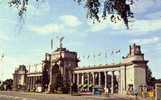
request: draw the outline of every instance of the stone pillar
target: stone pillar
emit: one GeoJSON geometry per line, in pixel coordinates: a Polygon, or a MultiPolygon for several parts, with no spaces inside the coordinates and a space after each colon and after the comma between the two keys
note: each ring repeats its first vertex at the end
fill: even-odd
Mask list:
{"type": "Polygon", "coordinates": [[[82,73],[82,84],[84,84],[84,73],[82,73]]]}
{"type": "Polygon", "coordinates": [[[13,76],[13,90],[17,90],[17,80],[16,73],[14,73],[13,76]]]}
{"type": "Polygon", "coordinates": [[[121,65],[120,74],[120,84],[121,82],[120,87],[121,94],[126,94],[126,80],[127,82],[126,77],[127,77],[126,74],[126,65],[122,66],[121,65]]]}
{"type": "Polygon", "coordinates": [[[66,75],[69,75],[67,79],[66,80],[70,82],[70,84],[74,81],[72,80],[73,78],[72,79],[73,75],[71,71],[66,72],[69,73],[66,75]],[[68,78],[69,78],[69,79],[68,80],[68,78]]]}
{"type": "Polygon", "coordinates": [[[88,83],[86,84],[90,84],[90,73],[87,74],[88,83]]]}
{"type": "Polygon", "coordinates": [[[107,72],[105,70],[104,74],[105,78],[105,84],[104,82],[105,87],[103,88],[107,89],[107,72]]]}
{"type": "Polygon", "coordinates": [[[28,87],[28,91],[30,91],[30,77],[28,77],[28,83],[27,81],[28,87]]]}
{"type": "Polygon", "coordinates": [[[88,90],[89,92],[89,88],[90,80],[90,73],[87,73],[87,78],[88,90]]]}
{"type": "Polygon", "coordinates": [[[48,88],[48,93],[51,93],[52,91],[53,78],[53,74],[52,76],[53,73],[52,72],[53,66],[50,66],[50,75],[48,88]]]}
{"type": "MultiPolygon", "coordinates": [[[[95,74],[96,73],[92,72],[92,82],[93,86],[95,86],[95,74]]],[[[93,90],[92,90],[94,94],[94,87],[93,90]]]]}
{"type": "Polygon", "coordinates": [[[36,77],[34,75],[33,80],[33,89],[35,89],[35,85],[36,77]]]}
{"type": "Polygon", "coordinates": [[[79,85],[79,73],[75,74],[77,75],[77,85],[79,85]]]}
{"type": "Polygon", "coordinates": [[[119,72],[118,81],[118,91],[120,95],[121,93],[121,71],[117,71],[119,72]]]}
{"type": "Polygon", "coordinates": [[[31,75],[31,90],[33,90],[33,77],[31,75]]]}
{"type": "Polygon", "coordinates": [[[97,72],[99,73],[99,76],[98,85],[101,86],[101,72],[97,72]]]}
{"type": "Polygon", "coordinates": [[[114,71],[112,71],[111,80],[111,94],[115,93],[114,92],[114,71]]]}
{"type": "Polygon", "coordinates": [[[75,83],[75,73],[73,71],[73,83],[75,83]]]}
{"type": "Polygon", "coordinates": [[[28,84],[28,91],[30,91],[30,77],[28,77],[27,86],[28,84]]]}
{"type": "Polygon", "coordinates": [[[92,79],[93,83],[92,81],[93,85],[95,85],[95,75],[93,71],[92,74],[92,79]]]}

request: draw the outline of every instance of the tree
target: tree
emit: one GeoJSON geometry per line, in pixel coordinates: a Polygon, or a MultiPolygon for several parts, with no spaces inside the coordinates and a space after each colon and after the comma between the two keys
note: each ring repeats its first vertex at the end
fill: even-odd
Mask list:
{"type": "MultiPolygon", "coordinates": [[[[103,2],[103,12],[102,17],[105,19],[108,13],[109,14],[111,15],[111,21],[116,23],[116,22],[121,20],[121,18],[122,18],[127,28],[129,28],[128,23],[128,17],[133,17],[133,14],[130,9],[130,5],[134,4],[133,3],[133,0],[130,0],[130,2],[128,5],[127,2],[129,0],[105,0],[104,2],[100,0],[86,0],[86,4],[85,5],[87,9],[87,18],[94,19],[94,20],[96,19],[99,23],[100,21],[100,19],[99,14],[101,6],[101,2],[103,2]]],[[[77,1],[80,5],[80,3],[85,0],[78,0],[77,1]]]]}
{"type": "Polygon", "coordinates": [[[150,84],[152,77],[152,73],[150,68],[148,66],[147,71],[147,75],[146,73],[147,77],[147,84],[150,84]]]}
{"type": "Polygon", "coordinates": [[[148,66],[146,76],[147,81],[147,85],[150,86],[155,86],[155,84],[158,80],[154,77],[152,76],[152,72],[150,68],[148,66]]]}
{"type": "Polygon", "coordinates": [[[3,87],[6,87],[3,89],[8,90],[12,90],[13,82],[13,80],[11,79],[6,79],[2,84],[3,87]]]}
{"type": "MultiPolygon", "coordinates": [[[[134,3],[133,0],[103,0],[105,1],[99,0],[73,0],[79,4],[81,4],[81,2],[85,2],[85,6],[87,9],[87,18],[92,19],[94,23],[96,21],[100,22],[100,17],[99,13],[102,12],[102,16],[100,16],[104,19],[106,19],[108,13],[111,17],[111,21],[115,23],[122,20],[120,19],[123,19],[124,23],[125,24],[127,28],[129,28],[128,21],[129,23],[128,19],[129,17],[133,17],[133,14],[130,9],[131,8],[130,6],[134,3]],[[101,2],[103,5],[103,11],[99,10],[101,9],[101,2]]],[[[13,6],[17,8],[18,10],[18,15],[21,17],[23,17],[23,14],[27,11],[27,7],[29,3],[29,0],[9,0],[9,6],[11,7],[13,6]]],[[[37,2],[41,0],[35,0],[37,2]]]]}

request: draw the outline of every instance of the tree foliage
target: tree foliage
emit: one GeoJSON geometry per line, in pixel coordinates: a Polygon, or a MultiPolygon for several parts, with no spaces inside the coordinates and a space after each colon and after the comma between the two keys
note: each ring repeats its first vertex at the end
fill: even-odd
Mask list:
{"type": "Polygon", "coordinates": [[[131,17],[131,18],[134,17],[133,13],[131,12],[131,8],[130,6],[134,3],[133,0],[106,0],[102,1],[102,0],[75,0],[76,1],[80,4],[81,2],[85,1],[86,3],[85,2],[85,6],[87,9],[87,18],[93,19],[94,20],[98,20],[96,21],[100,22],[100,18],[99,14],[101,13],[101,2],[103,2],[103,9],[101,18],[102,16],[104,20],[107,16],[108,15],[112,16],[110,17],[112,22],[116,23],[117,21],[121,21],[122,18],[124,22],[124,24],[125,24],[127,28],[129,28],[128,21],[129,23],[128,18],[131,17]]]}
{"type": "Polygon", "coordinates": [[[156,78],[152,76],[152,72],[150,68],[148,66],[146,75],[147,85],[150,86],[155,86],[155,83],[159,82],[160,84],[161,80],[157,79],[156,78]]]}
{"type": "MultiPolygon", "coordinates": [[[[128,21],[129,23],[128,19],[129,17],[133,17],[133,14],[130,9],[132,7],[129,7],[133,4],[133,0],[103,0],[105,1],[101,0],[73,0],[79,4],[81,4],[81,2],[85,2],[85,6],[87,9],[87,18],[92,19],[94,23],[96,21],[100,22],[100,17],[103,17],[104,20],[109,14],[111,17],[111,21],[115,23],[121,20],[122,18],[127,28],[129,28],[128,21]],[[103,6],[103,11],[101,11],[101,6],[102,8],[101,3],[103,6]],[[101,14],[102,16],[99,15],[101,14]]],[[[23,16],[23,14],[27,11],[27,7],[29,2],[29,0],[10,0],[9,2],[9,6],[11,7],[13,6],[17,8],[18,10],[18,14],[19,16],[23,16]]],[[[37,2],[41,0],[35,0],[37,2]]]]}
{"type": "Polygon", "coordinates": [[[15,7],[18,9],[18,15],[21,16],[26,12],[27,8],[27,7],[29,0],[11,0],[8,2],[10,7],[14,6],[15,7]]]}
{"type": "Polygon", "coordinates": [[[5,81],[1,82],[0,86],[0,90],[12,90],[13,82],[13,80],[11,79],[6,79],[5,81]]]}

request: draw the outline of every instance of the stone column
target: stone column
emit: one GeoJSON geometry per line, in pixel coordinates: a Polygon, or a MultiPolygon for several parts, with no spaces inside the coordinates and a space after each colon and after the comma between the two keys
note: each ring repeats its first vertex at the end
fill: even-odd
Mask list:
{"type": "Polygon", "coordinates": [[[68,71],[69,79],[66,80],[70,82],[70,85],[73,81],[72,78],[73,76],[72,71],[68,71]]]}
{"type": "Polygon", "coordinates": [[[114,71],[112,71],[111,80],[111,94],[115,93],[114,92],[114,71]]]}
{"type": "Polygon", "coordinates": [[[107,89],[107,72],[105,70],[104,74],[105,78],[105,84],[104,82],[105,87],[103,88],[107,89]]]}
{"type": "Polygon", "coordinates": [[[84,73],[82,73],[82,84],[84,84],[84,73]]]}
{"type": "Polygon", "coordinates": [[[17,90],[17,80],[16,73],[14,73],[13,76],[13,90],[17,90]]]}
{"type": "Polygon", "coordinates": [[[89,92],[89,88],[90,80],[90,73],[87,73],[87,79],[88,83],[87,81],[88,86],[88,90],[89,92]]]}
{"type": "Polygon", "coordinates": [[[88,83],[86,84],[90,84],[90,73],[87,74],[88,83]]]}
{"type": "Polygon", "coordinates": [[[28,84],[28,90],[30,90],[30,77],[28,77],[27,86],[28,84]]]}
{"type": "Polygon", "coordinates": [[[73,71],[73,83],[75,83],[75,73],[73,71]]]}
{"type": "Polygon", "coordinates": [[[98,85],[101,86],[101,72],[97,72],[99,73],[99,76],[98,85]]]}
{"type": "MultiPolygon", "coordinates": [[[[93,86],[95,86],[95,75],[93,71],[92,73],[92,82],[93,86]]],[[[93,90],[92,90],[94,94],[94,87],[93,90]]]]}
{"type": "Polygon", "coordinates": [[[77,75],[77,85],[79,85],[79,73],[75,74],[77,75]]]}
{"type": "Polygon", "coordinates": [[[35,86],[36,78],[34,75],[33,80],[33,87],[35,90],[35,86]]]}
{"type": "Polygon", "coordinates": [[[51,93],[52,92],[52,88],[53,78],[53,74],[52,76],[53,73],[52,72],[53,66],[50,66],[50,75],[48,88],[48,93],[51,93]]]}
{"type": "Polygon", "coordinates": [[[93,71],[92,74],[92,79],[93,83],[92,81],[93,85],[95,85],[95,75],[93,71]]]}
{"type": "Polygon", "coordinates": [[[33,77],[31,77],[31,91],[33,88],[33,77]]]}
{"type": "Polygon", "coordinates": [[[121,73],[122,72],[118,71],[119,72],[118,79],[118,93],[121,94],[121,73]]]}

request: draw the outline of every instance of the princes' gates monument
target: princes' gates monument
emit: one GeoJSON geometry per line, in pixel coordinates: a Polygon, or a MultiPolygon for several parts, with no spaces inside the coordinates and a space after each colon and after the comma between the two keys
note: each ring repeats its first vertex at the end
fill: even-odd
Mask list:
{"type": "Polygon", "coordinates": [[[139,86],[146,85],[146,71],[148,66],[147,65],[148,61],[144,59],[144,55],[141,50],[141,46],[134,44],[130,46],[129,47],[129,52],[126,57],[123,57],[123,61],[119,64],[109,64],[101,65],[90,67],[78,67],[78,64],[79,60],[77,57],[77,53],[75,52],[70,51],[65,48],[61,46],[54,51],[50,53],[46,53],[45,55],[45,59],[43,60],[41,64],[37,64],[35,65],[39,70],[33,72],[34,68],[33,70],[30,66],[21,65],[17,68],[13,74],[14,82],[14,90],[18,90],[22,89],[30,91],[41,89],[42,91],[53,92],[55,88],[56,90],[60,88],[57,87],[63,87],[66,82],[69,86],[74,83],[78,85],[79,90],[83,89],[84,87],[86,91],[91,91],[92,93],[92,88],[97,86],[102,88],[103,90],[107,90],[108,88],[108,92],[112,94],[115,93],[123,94],[125,93],[130,89],[138,88],[139,86]]]}

